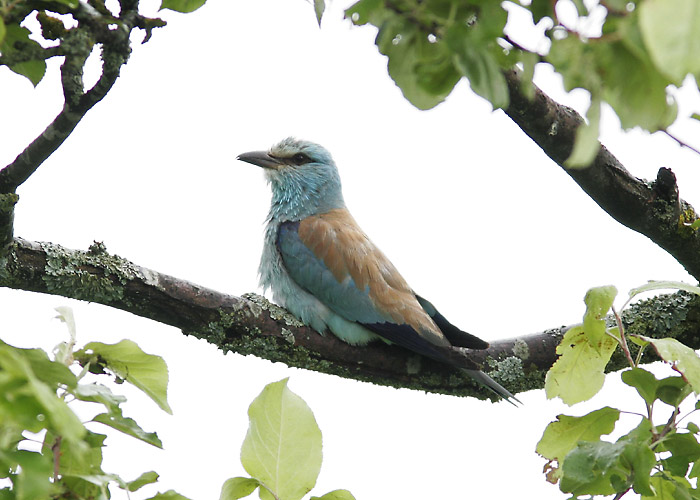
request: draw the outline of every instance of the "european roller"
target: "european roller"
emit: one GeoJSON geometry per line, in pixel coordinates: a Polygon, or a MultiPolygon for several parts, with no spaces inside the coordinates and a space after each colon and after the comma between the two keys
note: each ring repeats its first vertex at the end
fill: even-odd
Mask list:
{"type": "Polygon", "coordinates": [[[394,266],[361,229],[346,207],[341,190],[341,181],[335,163],[328,151],[319,145],[287,137],[267,151],[258,151],[241,154],[237,159],[263,168],[266,178],[272,189],[272,200],[266,226],[264,247],[259,269],[261,286],[272,291],[273,299],[305,323],[322,334],[329,331],[351,345],[363,345],[378,338],[463,370],[477,381],[509,401],[516,400],[508,391],[480,370],[478,366],[455,347],[486,349],[488,343],[458,328],[445,319],[429,301],[416,294],[394,266]]]}

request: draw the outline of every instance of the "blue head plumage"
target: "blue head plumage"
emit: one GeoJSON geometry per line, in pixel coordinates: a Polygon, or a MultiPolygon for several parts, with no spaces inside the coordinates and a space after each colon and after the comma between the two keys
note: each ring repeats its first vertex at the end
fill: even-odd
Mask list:
{"type": "Polygon", "coordinates": [[[345,206],[342,194],[341,183],[337,168],[330,153],[320,145],[290,137],[271,147],[268,152],[259,151],[241,154],[238,159],[264,168],[266,177],[272,189],[272,201],[269,219],[283,220],[299,220],[345,206]]]}

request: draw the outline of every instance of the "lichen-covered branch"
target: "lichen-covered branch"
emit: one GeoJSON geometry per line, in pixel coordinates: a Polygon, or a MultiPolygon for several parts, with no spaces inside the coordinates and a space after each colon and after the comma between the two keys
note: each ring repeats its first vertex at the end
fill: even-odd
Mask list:
{"type": "MultiPolygon", "coordinates": [[[[36,59],[44,59],[58,55],[66,56],[61,68],[61,81],[64,97],[63,107],[54,120],[18,155],[14,161],[0,170],[0,196],[6,197],[0,204],[0,256],[4,255],[13,236],[12,229],[14,203],[7,203],[7,196],[15,196],[16,189],[29,178],[50,155],[65,141],[88,111],[109,92],[119,75],[121,67],[127,62],[130,52],[130,34],[136,28],[143,28],[149,33],[154,27],[163,26],[163,21],[144,18],[137,13],[137,4],[133,4],[131,10],[123,8],[118,18],[113,17],[108,11],[100,12],[88,3],[80,2],[71,10],[66,5],[37,2],[35,9],[58,7],[62,14],[71,14],[80,22],[77,27],[67,30],[59,29],[60,33],[46,34],[53,29],[42,25],[45,36],[60,41],[57,47],[42,48],[37,44],[27,44],[25,49],[9,52],[0,63],[13,64],[13,57],[20,61],[36,59]],[[89,91],[84,88],[83,67],[94,46],[101,43],[102,73],[96,84],[89,91]]],[[[50,17],[40,15],[39,20],[50,17]]],[[[25,8],[21,15],[28,14],[25,8]]]]}
{"type": "MultiPolygon", "coordinates": [[[[285,311],[257,295],[231,296],[143,268],[117,256],[108,254],[103,245],[95,242],[87,251],[69,250],[53,244],[14,239],[7,257],[0,258],[0,286],[51,294],[99,303],[179,328],[183,333],[207,340],[223,350],[253,355],[292,366],[383,385],[416,389],[430,392],[486,398],[492,396],[459,372],[398,347],[377,343],[364,347],[353,347],[330,335],[323,336],[302,325],[285,311]]],[[[544,375],[556,358],[555,349],[566,328],[555,329],[495,342],[487,351],[467,351],[468,355],[482,365],[484,370],[514,393],[543,387],[544,375]]],[[[685,293],[660,297],[632,307],[625,317],[630,332],[654,336],[675,336],[688,345],[700,348],[700,302],[685,293]]],[[[620,361],[614,360],[611,367],[622,368],[620,361]]]]}
{"type": "Polygon", "coordinates": [[[510,94],[510,106],[504,111],[552,160],[562,167],[601,208],[623,225],[646,236],[673,256],[695,279],[700,279],[700,234],[688,226],[697,219],[694,209],[689,203],[679,198],[675,177],[669,169],[660,169],[657,180],[649,182],[636,178],[602,145],[593,162],[585,168],[566,168],[564,163],[572,151],[575,139],[576,130],[583,120],[577,112],[556,102],[535,86],[533,99],[527,98],[521,90],[520,72],[514,70],[505,72],[510,94]]]}

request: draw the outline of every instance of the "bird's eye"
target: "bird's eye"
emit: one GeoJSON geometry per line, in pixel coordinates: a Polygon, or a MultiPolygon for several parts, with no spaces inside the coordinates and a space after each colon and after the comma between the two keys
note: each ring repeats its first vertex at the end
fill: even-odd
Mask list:
{"type": "Polygon", "coordinates": [[[298,153],[291,157],[292,162],[297,165],[301,165],[309,162],[310,160],[308,156],[306,154],[302,153],[298,153]]]}

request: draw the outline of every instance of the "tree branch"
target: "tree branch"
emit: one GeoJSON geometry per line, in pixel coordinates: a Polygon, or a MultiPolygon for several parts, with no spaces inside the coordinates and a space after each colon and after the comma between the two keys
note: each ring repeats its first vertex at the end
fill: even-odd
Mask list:
{"type": "MultiPolygon", "coordinates": [[[[96,243],[87,251],[68,250],[57,245],[15,239],[7,256],[0,259],[0,286],[51,294],[103,304],[179,328],[183,333],[207,340],[223,350],[252,355],[292,366],[378,384],[446,394],[471,396],[484,399],[492,395],[459,372],[396,346],[374,343],[364,347],[353,347],[330,335],[323,336],[301,324],[287,312],[254,293],[238,297],[224,294],[138,266],[120,257],[108,254],[102,244],[96,243]]],[[[469,357],[482,364],[484,370],[514,393],[543,387],[544,375],[556,358],[555,349],[567,327],[560,327],[538,333],[495,342],[486,351],[468,351],[469,357]]],[[[632,307],[624,317],[628,332],[654,336],[673,336],[693,347],[700,347],[700,301],[687,293],[659,297],[632,307]]],[[[613,359],[610,369],[625,367],[624,355],[613,359]]],[[[645,360],[652,361],[652,355],[645,353],[645,360]]]]}
{"type": "Polygon", "coordinates": [[[632,176],[616,158],[602,145],[593,162],[585,168],[565,168],[564,163],[572,151],[577,127],[583,122],[583,118],[572,109],[557,103],[538,88],[534,87],[534,98],[528,99],[521,90],[521,80],[518,70],[505,71],[510,94],[510,106],[504,111],[549,157],[565,170],[598,205],[616,220],[631,229],[645,235],[675,258],[695,279],[700,279],[700,234],[687,225],[698,219],[692,205],[678,198],[678,190],[663,188],[663,193],[675,192],[675,198],[661,196],[656,184],[668,180],[670,171],[660,171],[656,182],[650,183],[632,176]]]}
{"type": "Polygon", "coordinates": [[[112,87],[119,75],[121,67],[127,62],[130,52],[129,34],[136,27],[163,25],[142,17],[135,11],[123,11],[119,19],[102,15],[87,3],[80,2],[72,14],[80,21],[81,25],[64,33],[58,46],[44,52],[66,55],[61,68],[61,80],[64,96],[63,108],[50,125],[20,153],[13,162],[0,170],[0,195],[5,197],[0,204],[0,256],[4,255],[13,236],[14,205],[16,201],[16,189],[29,178],[50,155],[65,141],[88,111],[105,96],[112,87]],[[83,81],[83,68],[86,60],[94,48],[96,41],[102,43],[102,74],[92,89],[85,91],[83,81]],[[117,29],[109,28],[116,20],[120,23],[117,29]],[[8,203],[7,196],[14,197],[14,203],[8,203]]]}

